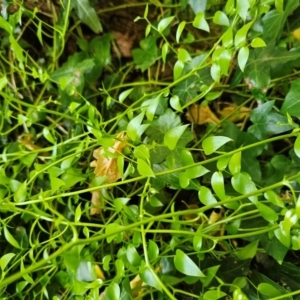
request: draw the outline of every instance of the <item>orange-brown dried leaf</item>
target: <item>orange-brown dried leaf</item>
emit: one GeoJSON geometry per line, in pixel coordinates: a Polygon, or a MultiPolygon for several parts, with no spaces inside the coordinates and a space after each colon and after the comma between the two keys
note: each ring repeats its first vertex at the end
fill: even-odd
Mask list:
{"type": "Polygon", "coordinates": [[[100,200],[102,196],[101,191],[99,190],[94,190],[96,191],[92,191],[92,200],[91,198],[92,205],[90,209],[90,215],[94,215],[101,214],[104,205],[103,201],[100,200]]]}
{"type": "Polygon", "coordinates": [[[251,111],[251,109],[247,107],[242,107],[239,109],[238,110],[237,105],[233,104],[230,104],[218,112],[221,116],[226,117],[229,115],[230,115],[228,119],[226,119],[232,122],[237,122],[243,120],[248,117],[251,111]]]}
{"type": "Polygon", "coordinates": [[[117,162],[117,157],[121,154],[123,149],[126,145],[127,138],[125,132],[120,132],[117,136],[115,140],[114,146],[108,148],[108,152],[112,154],[105,155],[103,147],[97,148],[99,149],[94,150],[93,155],[96,160],[91,162],[90,166],[95,168],[94,171],[95,176],[98,177],[107,176],[105,183],[112,183],[116,181],[121,178],[121,174],[118,169],[117,162]]]}
{"type": "Polygon", "coordinates": [[[201,106],[196,104],[192,104],[188,109],[187,115],[186,115],[188,120],[193,123],[196,124],[200,125],[212,123],[213,124],[218,124],[220,121],[217,117],[211,110],[209,107],[210,106],[201,106]]]}

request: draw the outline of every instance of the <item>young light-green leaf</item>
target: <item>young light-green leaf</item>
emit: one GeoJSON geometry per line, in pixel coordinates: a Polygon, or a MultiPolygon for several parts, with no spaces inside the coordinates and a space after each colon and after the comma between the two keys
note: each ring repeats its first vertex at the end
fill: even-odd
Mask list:
{"type": "Polygon", "coordinates": [[[179,43],[180,38],[183,30],[184,30],[186,23],[186,21],[182,21],[178,26],[176,33],[176,42],[179,43]]]}
{"type": "Polygon", "coordinates": [[[172,17],[163,18],[165,19],[160,20],[158,24],[158,28],[157,28],[159,33],[162,33],[170,24],[172,22],[174,18],[174,16],[170,16],[172,17]]]}
{"type": "Polygon", "coordinates": [[[242,72],[244,72],[245,67],[247,63],[249,56],[249,49],[246,45],[245,47],[243,47],[239,50],[238,55],[238,64],[242,72]]]}
{"type": "Polygon", "coordinates": [[[143,159],[139,158],[137,160],[137,169],[140,175],[145,176],[155,177],[155,176],[152,169],[151,168],[143,159]]]}
{"type": "Polygon", "coordinates": [[[178,141],[186,129],[189,125],[187,124],[188,125],[183,125],[172,128],[165,133],[164,138],[164,143],[170,150],[174,150],[176,147],[178,141]]]}
{"type": "Polygon", "coordinates": [[[213,22],[218,25],[225,26],[229,26],[229,20],[227,16],[224,12],[220,11],[217,11],[214,16],[213,18],[213,22]]]}
{"type": "Polygon", "coordinates": [[[221,136],[212,136],[205,139],[204,140],[202,144],[202,146],[206,155],[209,155],[213,153],[225,144],[232,140],[232,139],[227,137],[221,136]]]}
{"type": "Polygon", "coordinates": [[[177,248],[176,253],[174,260],[174,264],[176,269],[180,272],[186,275],[190,276],[201,277],[205,277],[205,276],[201,271],[200,269],[189,256],[185,254],[182,250],[178,249],[177,248]]]}
{"type": "Polygon", "coordinates": [[[18,242],[17,241],[12,235],[9,231],[6,226],[4,227],[3,227],[5,239],[13,246],[16,248],[21,249],[21,248],[18,242]]]}
{"type": "Polygon", "coordinates": [[[294,146],[294,150],[296,155],[300,158],[300,135],[299,133],[295,141],[294,146]]]}
{"type": "Polygon", "coordinates": [[[257,240],[250,243],[244,247],[240,250],[238,251],[237,256],[239,260],[244,260],[253,258],[256,254],[259,240],[257,240]]]}
{"type": "Polygon", "coordinates": [[[206,20],[205,19],[204,13],[203,12],[199,12],[195,17],[194,21],[193,22],[193,26],[199,29],[201,29],[205,31],[210,32],[209,26],[206,20]]]}

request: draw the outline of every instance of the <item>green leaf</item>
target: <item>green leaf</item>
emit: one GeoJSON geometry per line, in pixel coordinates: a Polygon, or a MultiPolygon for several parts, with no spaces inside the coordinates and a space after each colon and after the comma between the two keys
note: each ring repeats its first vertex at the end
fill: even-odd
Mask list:
{"type": "Polygon", "coordinates": [[[249,56],[249,49],[246,45],[245,47],[243,47],[239,50],[238,55],[238,64],[242,72],[244,72],[245,67],[247,63],[249,56]]]}
{"type": "Polygon", "coordinates": [[[88,0],[75,0],[75,9],[78,17],[82,22],[88,26],[96,33],[98,33],[102,31],[102,27],[98,16],[95,10],[90,4],[88,0]]]}
{"type": "Polygon", "coordinates": [[[157,37],[155,37],[150,35],[144,39],[140,41],[140,45],[141,49],[133,49],[132,52],[133,57],[136,68],[141,69],[142,73],[143,72],[153,65],[159,58],[157,44],[156,46],[157,37]]]}
{"type": "Polygon", "coordinates": [[[133,90],[133,88],[126,90],[121,93],[118,98],[118,99],[120,103],[123,103],[126,98],[130,95],[133,90]]]}
{"type": "Polygon", "coordinates": [[[241,157],[242,153],[240,152],[236,152],[238,153],[233,154],[231,158],[230,159],[228,166],[229,170],[233,175],[240,172],[241,170],[241,157]]]}
{"type": "Polygon", "coordinates": [[[168,17],[163,19],[159,21],[158,26],[158,32],[161,33],[168,27],[173,20],[174,18],[174,16],[170,16],[172,17],[168,17]]]}
{"type": "Polygon", "coordinates": [[[81,203],[78,203],[80,204],[76,207],[74,219],[75,222],[79,222],[82,214],[81,205],[81,203]]]}
{"type": "Polygon", "coordinates": [[[198,14],[200,12],[204,12],[206,8],[207,2],[207,0],[200,0],[202,1],[196,0],[188,0],[188,2],[192,9],[195,14],[198,14]]]}
{"type": "Polygon", "coordinates": [[[218,289],[219,290],[209,290],[205,292],[203,296],[203,300],[207,300],[218,299],[225,297],[227,294],[218,289]]]}
{"type": "MultiPolygon", "coordinates": [[[[235,173],[231,180],[232,186],[236,191],[243,195],[257,191],[256,185],[254,183],[246,174],[242,173],[235,173]]],[[[251,196],[250,195],[249,200],[256,203],[257,201],[257,196],[251,196]]]]}
{"type": "Polygon", "coordinates": [[[139,158],[137,160],[137,169],[140,175],[150,177],[155,177],[155,176],[151,168],[143,159],[139,158]]]}
{"type": "Polygon", "coordinates": [[[135,267],[138,267],[141,263],[141,258],[139,254],[133,244],[129,244],[127,248],[126,255],[129,262],[129,263],[135,267]]]}
{"type": "Polygon", "coordinates": [[[14,253],[8,253],[4,255],[3,255],[0,260],[0,266],[2,271],[4,271],[6,267],[9,263],[13,257],[15,257],[16,254],[14,253]]]}
{"type": "Polygon", "coordinates": [[[21,183],[18,188],[14,194],[14,201],[18,203],[23,202],[26,200],[27,194],[27,185],[26,181],[22,183],[21,183]]]}
{"type": "Polygon", "coordinates": [[[8,81],[6,76],[2,76],[1,78],[0,76],[0,90],[1,92],[6,85],[7,85],[8,81]]]}
{"type": "Polygon", "coordinates": [[[269,190],[264,193],[264,197],[273,204],[280,207],[284,207],[284,203],[277,193],[276,194],[273,190],[269,190]]]}
{"type": "Polygon", "coordinates": [[[105,228],[105,234],[109,235],[106,237],[107,243],[110,243],[117,235],[116,231],[119,231],[124,229],[124,226],[120,225],[116,223],[109,223],[105,228]]]}
{"type": "Polygon", "coordinates": [[[225,48],[228,48],[232,46],[233,44],[233,30],[231,26],[230,28],[228,28],[226,32],[222,35],[222,43],[225,48]]]}
{"type": "Polygon", "coordinates": [[[213,63],[211,67],[211,71],[210,69],[211,76],[216,83],[220,82],[221,74],[221,68],[219,64],[213,63]]]}
{"type": "Polygon", "coordinates": [[[176,33],[176,42],[179,43],[180,38],[183,31],[185,27],[186,23],[186,21],[181,21],[179,25],[178,26],[176,33]]]}
{"type": "Polygon", "coordinates": [[[243,20],[245,21],[247,16],[247,13],[250,7],[249,2],[248,0],[237,0],[236,8],[237,12],[242,19],[243,20]]]}
{"type": "Polygon", "coordinates": [[[107,295],[107,298],[111,300],[119,300],[120,298],[121,293],[119,285],[116,283],[111,283],[105,290],[105,295],[107,295]]]}
{"type": "Polygon", "coordinates": [[[287,118],[276,112],[273,108],[274,104],[274,100],[265,103],[252,110],[250,118],[253,124],[248,128],[248,132],[250,133],[259,140],[265,139],[268,135],[273,134],[277,134],[288,131],[294,129],[294,126],[287,125],[287,118]]]}
{"type": "Polygon", "coordinates": [[[273,209],[266,205],[262,203],[258,202],[257,201],[256,205],[260,213],[260,214],[266,221],[270,222],[274,222],[278,219],[278,215],[277,214],[273,209]]]}
{"type": "Polygon", "coordinates": [[[282,294],[279,290],[272,285],[268,283],[260,283],[257,288],[260,294],[270,297],[274,297],[279,296],[282,294]]]}
{"type": "Polygon", "coordinates": [[[145,113],[144,111],[130,121],[127,126],[127,133],[130,138],[135,142],[136,141],[139,139],[142,133],[140,132],[141,124],[143,120],[145,113]]]}
{"type": "Polygon", "coordinates": [[[191,258],[185,254],[182,250],[178,249],[177,248],[176,253],[174,260],[174,264],[177,270],[182,273],[189,276],[201,277],[205,277],[205,276],[191,258]]]}
{"type": "Polygon", "coordinates": [[[17,241],[9,231],[5,225],[3,228],[5,238],[10,244],[16,248],[21,249],[21,248],[18,242],[17,241]]]}
{"type": "Polygon", "coordinates": [[[186,50],[182,48],[181,47],[178,51],[178,60],[184,63],[185,62],[191,61],[191,57],[187,50],[186,50]]]}
{"type": "Polygon", "coordinates": [[[214,15],[213,20],[214,23],[218,25],[225,26],[229,26],[230,24],[229,25],[229,20],[227,16],[224,12],[221,11],[217,11],[214,15]]]}
{"type": "Polygon", "coordinates": [[[286,96],[280,111],[282,115],[283,114],[289,113],[289,115],[298,117],[300,113],[300,79],[295,79],[297,80],[292,81],[292,83],[289,91],[286,96]]]}
{"type": "Polygon", "coordinates": [[[222,136],[212,136],[207,138],[202,142],[202,146],[206,155],[209,155],[213,153],[225,144],[233,140],[229,138],[222,136]]]}
{"type": "Polygon", "coordinates": [[[159,253],[159,249],[157,245],[153,240],[149,240],[148,245],[148,249],[147,247],[148,253],[148,255],[149,261],[153,261],[158,258],[159,253]]]}
{"type": "Polygon", "coordinates": [[[179,97],[177,95],[173,95],[170,99],[170,104],[173,109],[177,111],[182,112],[182,108],[181,106],[179,97]]]}
{"type": "Polygon", "coordinates": [[[146,111],[146,115],[148,120],[151,121],[153,120],[154,116],[158,106],[159,102],[161,98],[159,95],[158,97],[149,100],[150,104],[147,108],[146,111]]]}
{"type": "Polygon", "coordinates": [[[237,32],[235,36],[234,42],[236,47],[239,48],[245,46],[246,42],[246,38],[247,38],[248,31],[253,24],[253,21],[246,24],[240,29],[237,32]]]}
{"type": "Polygon", "coordinates": [[[219,197],[221,201],[225,200],[226,196],[225,193],[224,182],[224,178],[222,172],[218,171],[220,172],[214,172],[213,176],[212,174],[211,183],[212,187],[217,196],[219,197]]]}
{"type": "Polygon", "coordinates": [[[206,20],[205,19],[204,13],[203,12],[199,12],[195,17],[194,21],[192,22],[194,23],[192,23],[195,28],[201,29],[207,32],[210,32],[209,26],[206,20]]]}
{"type": "Polygon", "coordinates": [[[143,281],[148,285],[155,288],[156,289],[160,291],[162,291],[162,288],[157,278],[157,276],[154,272],[151,267],[145,266],[140,273],[140,276],[143,281]]]}
{"type": "Polygon", "coordinates": [[[91,261],[84,261],[84,260],[79,262],[76,272],[76,279],[79,281],[93,282],[96,278],[96,276],[94,266],[91,261]]]}
{"type": "Polygon", "coordinates": [[[204,205],[208,205],[217,203],[217,201],[213,195],[210,189],[204,186],[201,186],[201,187],[198,194],[199,199],[204,205]]]}
{"type": "Polygon", "coordinates": [[[173,73],[174,80],[177,80],[181,75],[184,67],[184,63],[182,61],[178,60],[175,64],[174,66],[173,73]]]}
{"type": "Polygon", "coordinates": [[[48,128],[46,127],[44,127],[42,132],[44,137],[46,137],[44,138],[50,142],[50,143],[54,144],[56,143],[55,139],[48,128]]]}
{"type": "Polygon", "coordinates": [[[284,13],[282,13],[277,10],[272,10],[266,13],[266,15],[262,18],[263,24],[263,36],[264,42],[265,40],[267,44],[273,44],[278,42],[282,35],[282,33],[288,17],[299,5],[299,1],[297,0],[287,0],[286,2],[285,9],[284,13]]]}
{"type": "Polygon", "coordinates": [[[251,46],[254,48],[266,47],[266,44],[263,39],[259,38],[254,38],[251,42],[251,46]]]}
{"type": "Polygon", "coordinates": [[[189,125],[187,124],[188,125],[184,125],[169,129],[165,134],[164,139],[164,143],[170,150],[174,150],[175,149],[178,142],[178,141],[186,129],[189,125]]]}
{"type": "Polygon", "coordinates": [[[238,251],[237,255],[238,259],[242,260],[251,259],[256,255],[258,244],[259,240],[257,240],[250,243],[244,247],[240,250],[238,251]]]}
{"type": "Polygon", "coordinates": [[[166,57],[168,53],[169,48],[169,44],[168,43],[164,43],[164,45],[162,47],[162,58],[164,65],[166,62],[166,57]]]}

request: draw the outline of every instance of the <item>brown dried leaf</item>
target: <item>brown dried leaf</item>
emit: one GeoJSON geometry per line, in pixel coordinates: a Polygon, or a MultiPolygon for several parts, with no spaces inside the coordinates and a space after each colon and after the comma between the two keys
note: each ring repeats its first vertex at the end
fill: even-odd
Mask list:
{"type": "Polygon", "coordinates": [[[229,105],[225,107],[221,110],[218,112],[221,116],[226,117],[229,115],[231,116],[226,120],[228,120],[232,122],[237,122],[243,120],[247,117],[248,117],[251,111],[251,109],[247,107],[242,107],[239,109],[238,109],[236,104],[229,104],[229,105]],[[231,114],[233,115],[230,115],[231,114]]]}
{"type": "Polygon", "coordinates": [[[118,134],[113,147],[109,147],[107,151],[111,153],[111,156],[106,157],[103,147],[97,148],[99,149],[94,150],[93,155],[96,160],[91,162],[90,166],[95,168],[94,173],[96,177],[100,177],[105,176],[107,177],[105,183],[111,183],[115,182],[122,177],[120,173],[117,166],[117,158],[121,153],[126,144],[124,143],[127,139],[124,131],[118,134]]]}
{"type": "MultiPolygon", "coordinates": [[[[95,168],[94,171],[95,177],[99,177],[106,176],[105,183],[111,183],[115,182],[121,178],[121,174],[118,168],[117,163],[117,159],[126,145],[127,138],[124,131],[118,134],[115,140],[113,148],[109,146],[108,151],[111,155],[105,155],[103,146],[93,151],[93,155],[95,160],[90,163],[90,166],[95,168]]],[[[92,206],[90,210],[90,215],[100,214],[104,205],[104,201],[100,201],[102,195],[100,190],[96,190],[92,192],[92,196],[91,203],[92,201],[92,206]]]]}
{"type": "Polygon", "coordinates": [[[193,123],[196,124],[201,125],[210,123],[214,124],[218,124],[220,121],[214,113],[210,110],[209,106],[201,106],[196,104],[192,104],[188,109],[188,111],[186,115],[188,120],[193,123]]]}

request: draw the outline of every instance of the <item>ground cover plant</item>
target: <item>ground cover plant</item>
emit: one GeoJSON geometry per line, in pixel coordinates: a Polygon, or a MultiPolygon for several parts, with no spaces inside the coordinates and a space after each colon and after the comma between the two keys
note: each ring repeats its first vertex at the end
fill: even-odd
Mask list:
{"type": "Polygon", "coordinates": [[[300,144],[299,129],[300,107],[300,6],[298,0],[216,0],[114,1],[62,0],[53,2],[33,1],[1,1],[0,126],[0,299],[204,299],[300,299],[300,193],[300,144]]]}

